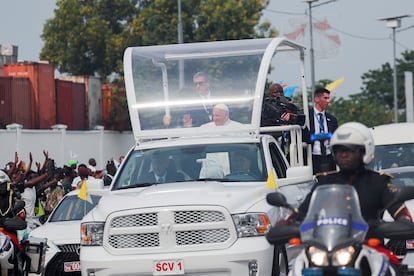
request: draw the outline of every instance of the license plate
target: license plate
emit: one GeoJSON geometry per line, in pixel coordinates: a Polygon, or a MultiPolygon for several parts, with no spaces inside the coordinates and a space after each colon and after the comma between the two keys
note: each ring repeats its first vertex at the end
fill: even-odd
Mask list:
{"type": "Polygon", "coordinates": [[[180,260],[164,260],[154,261],[153,266],[153,275],[184,275],[184,264],[183,260],[179,259],[180,260]]]}
{"type": "Polygon", "coordinates": [[[406,240],[406,248],[409,249],[414,249],[414,240],[406,240]]]}
{"type": "Polygon", "coordinates": [[[72,262],[64,262],[64,272],[73,272],[82,270],[80,268],[80,261],[76,261],[72,262]]]}

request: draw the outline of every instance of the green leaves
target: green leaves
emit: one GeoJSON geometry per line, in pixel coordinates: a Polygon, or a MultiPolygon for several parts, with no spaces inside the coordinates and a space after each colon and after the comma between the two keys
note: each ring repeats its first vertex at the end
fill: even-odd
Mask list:
{"type": "MultiPolygon", "coordinates": [[[[67,73],[77,75],[99,75],[104,82],[112,73],[123,75],[122,59],[125,48],[129,46],[178,43],[178,2],[170,0],[82,0],[59,0],[53,18],[49,19],[44,26],[42,37],[44,46],[40,54],[40,59],[52,62],[61,73],[67,73]]],[[[223,40],[273,36],[277,34],[268,21],[258,24],[263,10],[267,5],[269,0],[181,0],[181,13],[184,43],[189,42],[223,40]]]]}
{"type": "MultiPolygon", "coordinates": [[[[334,99],[330,104],[329,109],[338,119],[340,123],[351,121],[358,121],[370,126],[374,126],[383,124],[392,123],[393,119],[393,68],[389,63],[385,63],[378,69],[374,70],[370,70],[362,75],[363,86],[360,93],[351,95],[349,99],[334,99]]],[[[399,122],[405,122],[405,110],[406,104],[405,99],[404,76],[404,71],[414,71],[414,51],[406,51],[401,54],[402,58],[396,60],[397,72],[397,94],[399,114],[399,122]]]]}

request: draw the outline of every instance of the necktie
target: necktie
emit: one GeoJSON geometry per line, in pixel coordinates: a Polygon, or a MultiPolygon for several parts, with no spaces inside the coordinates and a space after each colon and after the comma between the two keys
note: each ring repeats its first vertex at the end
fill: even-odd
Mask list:
{"type": "MultiPolygon", "coordinates": [[[[323,113],[318,113],[319,121],[320,133],[323,133],[324,131],[324,120],[323,113]]],[[[322,156],[326,156],[326,147],[324,143],[326,141],[322,140],[324,141],[320,141],[321,153],[322,156]]]]}
{"type": "Polygon", "coordinates": [[[324,122],[323,113],[318,113],[319,121],[320,133],[324,132],[324,122]]]}

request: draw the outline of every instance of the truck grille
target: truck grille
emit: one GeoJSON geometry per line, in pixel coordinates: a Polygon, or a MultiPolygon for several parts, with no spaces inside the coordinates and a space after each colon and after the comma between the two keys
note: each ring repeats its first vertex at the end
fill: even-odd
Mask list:
{"type": "Polygon", "coordinates": [[[81,271],[64,272],[64,263],[67,262],[74,262],[79,261],[79,253],[66,251],[64,252],[58,252],[47,264],[45,268],[44,275],[47,276],[64,276],[68,275],[73,276],[81,276],[81,271]]]}
{"type": "Polygon", "coordinates": [[[60,244],[62,245],[58,245],[59,250],[63,252],[72,252],[79,253],[80,244],[60,244]]]}
{"type": "Polygon", "coordinates": [[[229,237],[229,231],[226,229],[211,229],[213,230],[190,231],[184,231],[176,233],[176,240],[178,245],[206,244],[221,242],[225,242],[229,237]]]}
{"type": "Polygon", "coordinates": [[[153,207],[150,211],[142,210],[131,210],[112,213],[108,218],[105,230],[104,246],[114,254],[160,253],[161,252],[180,252],[188,250],[208,250],[226,248],[230,246],[236,239],[236,234],[231,216],[226,210],[220,207],[202,207],[198,206],[191,209],[182,207],[172,207],[156,210],[153,207]]]}

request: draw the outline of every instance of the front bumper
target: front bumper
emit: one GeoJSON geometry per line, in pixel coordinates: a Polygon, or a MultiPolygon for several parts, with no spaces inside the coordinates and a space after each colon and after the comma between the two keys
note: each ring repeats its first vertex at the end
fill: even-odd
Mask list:
{"type": "MultiPolygon", "coordinates": [[[[111,255],[102,246],[82,246],[80,255],[82,275],[86,276],[121,275],[153,275],[154,261],[173,260],[182,260],[184,265],[184,275],[195,275],[236,276],[249,275],[253,276],[258,275],[271,275],[273,259],[273,248],[267,241],[264,236],[258,237],[240,238],[230,247],[226,249],[214,250],[180,252],[176,253],[122,255],[111,255]],[[257,269],[256,273],[251,271],[257,269]]],[[[159,275],[170,275],[172,274],[160,274],[159,275]]]]}

